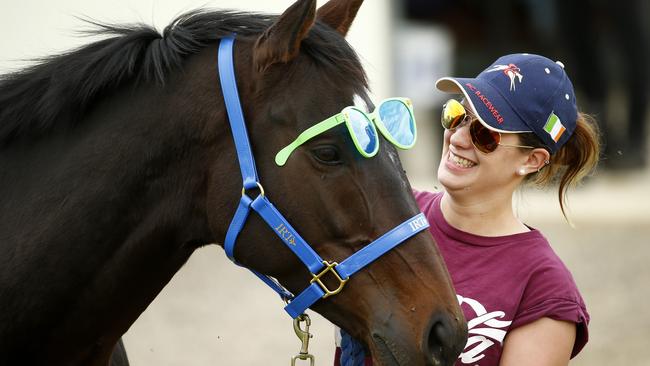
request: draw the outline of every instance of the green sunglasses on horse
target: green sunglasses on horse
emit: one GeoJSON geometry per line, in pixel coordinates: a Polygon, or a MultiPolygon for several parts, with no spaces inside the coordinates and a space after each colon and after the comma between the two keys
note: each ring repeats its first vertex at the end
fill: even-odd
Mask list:
{"type": "Polygon", "coordinates": [[[341,112],[322,121],[304,131],[292,142],[277,153],[275,161],[278,166],[283,166],[293,151],[306,142],[320,134],[334,127],[344,123],[348,130],[356,148],[363,157],[370,158],[377,154],[379,147],[379,138],[377,130],[391,143],[399,149],[409,149],[415,145],[417,132],[411,99],[398,97],[383,100],[372,113],[367,113],[354,106],[345,107],[341,112]]]}
{"type": "Polygon", "coordinates": [[[452,131],[469,123],[469,131],[473,145],[481,152],[485,154],[493,152],[499,146],[526,148],[534,149],[534,146],[503,144],[501,142],[501,133],[490,129],[481,123],[477,117],[467,112],[462,103],[452,98],[444,104],[442,109],[441,120],[442,126],[446,129],[452,131]]]}

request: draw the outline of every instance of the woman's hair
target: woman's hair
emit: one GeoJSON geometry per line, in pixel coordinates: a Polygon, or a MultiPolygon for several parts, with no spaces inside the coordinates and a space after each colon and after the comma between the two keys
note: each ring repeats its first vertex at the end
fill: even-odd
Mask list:
{"type": "MultiPolygon", "coordinates": [[[[573,134],[563,146],[554,154],[550,158],[550,164],[536,173],[527,176],[528,181],[541,187],[545,187],[559,179],[558,197],[561,209],[565,219],[569,222],[565,209],[567,193],[568,188],[576,186],[583,178],[591,173],[596,168],[600,155],[600,134],[598,126],[594,118],[587,114],[578,112],[576,127],[573,134]]],[[[519,134],[522,145],[540,147],[544,146],[540,139],[533,133],[519,134]]]]}

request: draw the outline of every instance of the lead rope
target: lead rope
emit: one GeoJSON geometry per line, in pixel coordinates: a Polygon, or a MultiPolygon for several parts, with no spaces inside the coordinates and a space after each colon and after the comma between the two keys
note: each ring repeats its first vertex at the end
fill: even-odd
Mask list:
{"type": "Polygon", "coordinates": [[[355,339],[342,329],[341,330],[341,347],[340,366],[363,366],[365,361],[365,353],[362,344],[355,339]]]}

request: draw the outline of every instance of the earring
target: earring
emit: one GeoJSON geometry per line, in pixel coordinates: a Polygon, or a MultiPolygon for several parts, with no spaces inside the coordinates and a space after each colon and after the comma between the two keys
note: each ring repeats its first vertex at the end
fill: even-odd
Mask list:
{"type": "Polygon", "coordinates": [[[549,160],[545,160],[544,163],[544,165],[538,168],[537,171],[538,172],[540,172],[545,166],[550,164],[550,161],[549,160]]]}
{"type": "Polygon", "coordinates": [[[522,176],[526,175],[526,171],[525,168],[522,167],[517,170],[517,174],[521,176],[522,176]]]}

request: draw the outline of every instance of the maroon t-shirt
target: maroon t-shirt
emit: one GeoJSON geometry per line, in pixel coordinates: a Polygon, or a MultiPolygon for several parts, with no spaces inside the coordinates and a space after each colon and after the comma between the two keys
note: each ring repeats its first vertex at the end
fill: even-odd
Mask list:
{"type": "MultiPolygon", "coordinates": [[[[503,341],[508,331],[544,317],[577,323],[577,332],[572,357],[578,354],[587,342],[589,317],[584,303],[570,272],[551,248],[546,238],[537,230],[532,228],[529,232],[497,237],[483,237],[458,230],[447,223],[440,209],[442,193],[414,192],[418,204],[430,223],[430,231],[438,245],[450,273],[461,307],[468,322],[468,341],[456,364],[458,366],[475,365],[479,366],[498,365],[502,351],[503,341]]],[[[337,352],[336,366],[339,361],[337,352]]]]}
{"type": "Polygon", "coordinates": [[[550,246],[546,238],[537,230],[500,237],[484,237],[457,230],[446,222],[440,207],[442,193],[414,192],[418,204],[430,223],[430,231],[437,243],[450,273],[462,309],[468,322],[469,338],[466,346],[456,365],[498,365],[502,350],[503,341],[508,331],[544,317],[577,323],[577,335],[572,354],[572,358],[585,346],[588,337],[587,326],[589,318],[584,302],[569,271],[550,246]]]}

